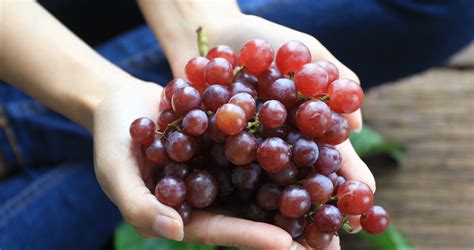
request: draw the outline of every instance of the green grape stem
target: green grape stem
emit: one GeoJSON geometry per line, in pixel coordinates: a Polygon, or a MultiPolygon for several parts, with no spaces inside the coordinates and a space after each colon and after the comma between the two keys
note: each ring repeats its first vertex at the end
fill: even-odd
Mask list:
{"type": "Polygon", "coordinates": [[[196,29],[197,37],[198,49],[200,56],[206,56],[207,53],[209,48],[208,45],[208,38],[203,31],[202,27],[198,27],[197,31],[196,29]]]}

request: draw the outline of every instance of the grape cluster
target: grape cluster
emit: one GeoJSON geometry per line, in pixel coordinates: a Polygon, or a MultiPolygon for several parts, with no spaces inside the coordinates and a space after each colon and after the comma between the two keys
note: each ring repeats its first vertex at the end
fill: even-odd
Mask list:
{"type": "Polygon", "coordinates": [[[347,180],[337,173],[341,168],[342,156],[334,146],[348,139],[350,132],[349,124],[343,115],[351,113],[359,109],[363,101],[363,92],[358,83],[349,79],[339,78],[338,68],[329,61],[312,61],[308,47],[297,41],[289,41],[279,48],[274,59],[274,50],[267,41],[256,39],[244,43],[237,56],[230,47],[222,45],[212,48],[205,57],[192,58],[185,67],[187,79],[175,79],[166,85],[161,101],[159,118],[156,123],[148,118],[139,118],[131,124],[130,133],[134,142],[141,145],[146,158],[156,164],[156,197],[162,203],[175,208],[181,215],[185,224],[190,222],[192,210],[211,206],[227,209],[244,218],[271,223],[284,229],[294,238],[303,237],[309,245],[315,248],[324,248],[330,243],[333,236],[352,216],[361,215],[360,224],[365,231],[372,234],[382,233],[389,225],[389,216],[383,208],[373,204],[373,193],[367,184],[356,180],[347,180]]]}

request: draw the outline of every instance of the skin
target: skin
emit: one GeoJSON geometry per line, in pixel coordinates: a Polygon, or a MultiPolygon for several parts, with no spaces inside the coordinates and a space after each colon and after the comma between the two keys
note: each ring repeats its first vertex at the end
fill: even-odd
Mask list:
{"type": "MultiPolygon", "coordinates": [[[[51,108],[87,128],[94,136],[95,171],[99,182],[104,191],[120,210],[126,220],[145,237],[162,237],[190,242],[234,246],[249,249],[305,249],[305,242],[295,243],[285,231],[269,224],[254,222],[217,213],[200,211],[193,214],[192,222],[184,227],[181,219],[174,209],[160,203],[151,192],[151,167],[141,156],[137,147],[132,144],[128,131],[130,124],[135,118],[145,116],[153,119],[157,118],[162,87],[134,78],[103,58],[68,30],[34,1],[24,1],[2,0],[0,6],[0,37],[2,37],[0,49],[0,78],[19,88],[51,108]]],[[[229,0],[210,3],[206,1],[139,0],[140,7],[164,50],[176,77],[184,77],[184,66],[189,58],[197,55],[195,29],[201,25],[209,38],[209,45],[226,44],[237,50],[245,41],[258,37],[269,41],[275,49],[288,40],[299,40],[306,44],[312,53],[313,60],[322,59],[329,60],[338,66],[341,76],[357,80],[357,76],[329,53],[315,38],[254,16],[242,15],[235,1],[229,0]]],[[[343,156],[341,173],[348,179],[356,179],[366,182],[375,192],[375,182],[368,168],[356,154],[350,142],[346,141],[337,147],[343,156]]],[[[360,110],[347,117],[354,130],[360,130],[362,123],[360,110]]],[[[329,249],[339,249],[339,239],[335,237],[329,249]]]]}

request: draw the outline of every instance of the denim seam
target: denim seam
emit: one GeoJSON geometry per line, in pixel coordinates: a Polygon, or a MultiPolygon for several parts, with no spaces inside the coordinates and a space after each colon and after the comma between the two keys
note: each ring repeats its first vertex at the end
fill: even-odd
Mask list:
{"type": "Polygon", "coordinates": [[[64,174],[60,175],[64,169],[64,167],[58,166],[58,167],[45,174],[34,181],[24,189],[18,194],[13,197],[5,202],[0,208],[0,228],[1,228],[7,225],[7,221],[22,211],[25,207],[38,199],[67,177],[74,172],[70,171],[64,174]]]}

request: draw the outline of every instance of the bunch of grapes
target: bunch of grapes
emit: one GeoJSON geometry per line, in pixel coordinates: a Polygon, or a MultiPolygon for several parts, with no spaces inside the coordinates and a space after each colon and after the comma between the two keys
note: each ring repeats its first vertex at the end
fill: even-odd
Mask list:
{"type": "Polygon", "coordinates": [[[310,52],[305,45],[297,41],[290,41],[279,47],[275,57],[273,47],[265,40],[255,39],[244,43],[237,56],[229,46],[221,45],[212,48],[205,57],[193,57],[185,67],[187,79],[175,79],[166,85],[161,101],[159,118],[156,123],[148,118],[139,118],[131,124],[130,133],[134,142],[142,145],[143,152],[150,161],[156,164],[156,183],[155,195],[160,202],[177,209],[185,224],[190,222],[193,209],[202,209],[210,206],[227,209],[244,218],[273,224],[285,230],[294,238],[303,237],[312,248],[324,248],[330,243],[334,234],[350,220],[359,220],[362,227],[367,233],[376,234],[383,232],[389,224],[389,216],[383,208],[373,204],[373,192],[367,184],[356,180],[347,180],[338,173],[341,166],[342,156],[334,146],[348,139],[350,132],[349,124],[343,115],[351,113],[359,109],[363,101],[363,92],[359,84],[349,79],[340,79],[337,67],[329,61],[312,61],[310,52]]]}

